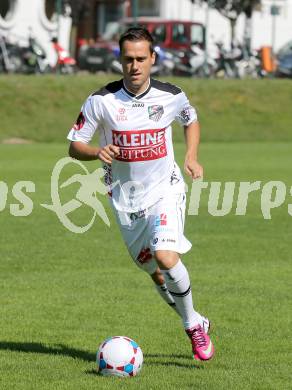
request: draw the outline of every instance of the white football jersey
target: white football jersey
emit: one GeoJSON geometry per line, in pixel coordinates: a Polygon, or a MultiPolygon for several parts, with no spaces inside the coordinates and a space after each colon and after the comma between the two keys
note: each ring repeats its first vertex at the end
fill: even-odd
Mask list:
{"type": "Polygon", "coordinates": [[[90,142],[96,130],[98,130],[101,147],[111,144],[118,146],[120,150],[119,156],[109,165],[104,166],[106,171],[105,182],[112,187],[110,191],[113,206],[119,211],[135,212],[145,209],[155,203],[169,192],[181,193],[185,191],[185,185],[180,170],[174,160],[171,123],[176,119],[183,127],[197,120],[196,112],[181,89],[171,84],[152,79],[147,90],[138,96],[131,93],[126,89],[122,80],[113,82],[88,97],[83,106],[75,124],[68,134],[68,139],[72,141],[90,142]]]}

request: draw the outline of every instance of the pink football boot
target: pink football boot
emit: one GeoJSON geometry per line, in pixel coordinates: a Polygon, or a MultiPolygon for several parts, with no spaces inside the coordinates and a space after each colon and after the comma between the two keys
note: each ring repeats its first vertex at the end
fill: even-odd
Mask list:
{"type": "Polygon", "coordinates": [[[194,359],[199,360],[208,360],[212,358],[214,353],[214,347],[211,341],[209,336],[204,332],[204,330],[201,325],[197,324],[194,328],[186,329],[186,332],[190,339],[191,340],[194,359]]]}

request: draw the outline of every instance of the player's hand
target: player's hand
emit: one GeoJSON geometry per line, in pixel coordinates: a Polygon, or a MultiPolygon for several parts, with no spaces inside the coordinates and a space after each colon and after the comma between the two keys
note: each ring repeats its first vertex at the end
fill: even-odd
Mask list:
{"type": "Polygon", "coordinates": [[[198,179],[203,177],[203,167],[195,160],[186,160],[185,162],[184,169],[187,175],[188,175],[193,179],[198,179]]]}
{"type": "Polygon", "coordinates": [[[101,147],[97,153],[98,160],[99,159],[104,162],[110,164],[112,163],[112,160],[118,156],[120,152],[120,148],[117,146],[110,144],[102,148],[101,147]]]}

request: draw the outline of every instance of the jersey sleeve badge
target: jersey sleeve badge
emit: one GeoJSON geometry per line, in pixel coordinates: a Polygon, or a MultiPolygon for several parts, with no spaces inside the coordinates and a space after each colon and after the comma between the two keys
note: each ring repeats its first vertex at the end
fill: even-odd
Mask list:
{"type": "Polygon", "coordinates": [[[73,128],[75,128],[73,129],[78,131],[79,130],[83,127],[85,122],[85,118],[82,112],[82,110],[79,114],[79,115],[73,127],[73,128]]]}

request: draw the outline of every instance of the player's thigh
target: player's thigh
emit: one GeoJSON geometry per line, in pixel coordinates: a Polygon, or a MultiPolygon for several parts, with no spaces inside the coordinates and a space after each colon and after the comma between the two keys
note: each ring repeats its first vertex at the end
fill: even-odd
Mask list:
{"type": "Polygon", "coordinates": [[[138,267],[146,272],[151,275],[157,270],[157,264],[149,243],[149,233],[147,227],[148,223],[148,219],[147,215],[143,216],[143,217],[131,219],[128,214],[127,218],[117,218],[117,222],[119,226],[123,239],[130,255],[133,260],[138,267]]]}
{"type": "Polygon", "coordinates": [[[150,247],[153,253],[159,253],[163,255],[163,251],[170,251],[179,254],[187,252],[191,247],[190,242],[185,238],[184,233],[185,209],[186,199],[185,194],[173,194],[162,199],[152,208],[148,226],[150,239],[150,247]]]}

